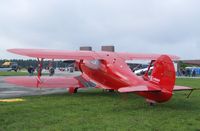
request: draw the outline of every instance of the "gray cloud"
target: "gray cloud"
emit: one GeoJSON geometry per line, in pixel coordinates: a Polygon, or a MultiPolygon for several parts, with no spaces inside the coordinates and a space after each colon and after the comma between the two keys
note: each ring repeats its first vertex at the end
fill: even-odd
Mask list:
{"type": "Polygon", "coordinates": [[[200,58],[199,48],[200,50],[200,9],[199,7],[200,1],[196,0],[170,0],[166,1],[154,0],[121,0],[117,1],[111,0],[87,0],[83,1],[79,0],[68,1],[58,0],[17,0],[0,1],[0,32],[1,58],[19,58],[21,57],[4,52],[6,48],[45,48],[56,49],[77,50],[79,46],[90,45],[94,47],[98,51],[101,45],[112,44],[116,46],[117,51],[122,51],[144,53],[169,53],[178,55],[185,59],[191,59],[200,58]]]}

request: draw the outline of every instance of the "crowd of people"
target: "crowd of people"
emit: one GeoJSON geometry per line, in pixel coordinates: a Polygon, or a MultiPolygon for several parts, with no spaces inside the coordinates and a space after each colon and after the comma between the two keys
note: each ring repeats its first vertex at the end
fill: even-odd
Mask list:
{"type": "Polygon", "coordinates": [[[196,77],[197,75],[195,69],[189,69],[185,68],[187,69],[181,69],[177,72],[177,76],[183,76],[192,77],[196,77]]]}
{"type": "MultiPolygon", "coordinates": [[[[29,66],[27,69],[27,70],[29,74],[29,76],[33,76],[35,71],[36,69],[38,73],[38,70],[39,72],[38,68],[34,68],[33,66],[29,66]]],[[[52,67],[50,67],[48,68],[49,72],[49,76],[53,76],[55,73],[55,69],[52,67]]]]}

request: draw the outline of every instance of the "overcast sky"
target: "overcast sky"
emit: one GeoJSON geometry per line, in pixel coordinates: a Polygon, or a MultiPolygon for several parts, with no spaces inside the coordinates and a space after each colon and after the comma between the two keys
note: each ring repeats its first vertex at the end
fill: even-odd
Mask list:
{"type": "Polygon", "coordinates": [[[148,53],[158,53],[178,55],[184,59],[200,59],[200,0],[2,0],[0,3],[0,59],[7,58],[22,58],[22,57],[8,53],[5,50],[9,48],[37,48],[54,49],[77,50],[81,46],[86,46],[91,45],[94,50],[99,50],[102,45],[115,45],[116,51],[125,52],[148,53]]]}

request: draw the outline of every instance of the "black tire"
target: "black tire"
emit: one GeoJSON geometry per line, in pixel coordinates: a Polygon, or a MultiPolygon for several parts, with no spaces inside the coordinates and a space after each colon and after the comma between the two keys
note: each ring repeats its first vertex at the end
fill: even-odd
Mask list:
{"type": "Polygon", "coordinates": [[[77,93],[78,92],[78,88],[75,88],[74,91],[74,93],[77,93]]]}

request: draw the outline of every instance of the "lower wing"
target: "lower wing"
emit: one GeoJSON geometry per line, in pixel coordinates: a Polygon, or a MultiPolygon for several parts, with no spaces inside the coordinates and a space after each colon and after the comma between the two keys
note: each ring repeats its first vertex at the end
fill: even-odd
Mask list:
{"type": "Polygon", "coordinates": [[[39,78],[40,77],[32,76],[23,76],[21,77],[8,77],[3,80],[8,83],[13,84],[21,86],[30,87],[47,88],[69,88],[73,87],[74,88],[78,87],[79,88],[95,87],[97,86],[93,83],[84,79],[82,76],[72,77],[57,76],[55,77],[43,76],[39,78]]]}

